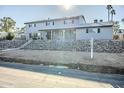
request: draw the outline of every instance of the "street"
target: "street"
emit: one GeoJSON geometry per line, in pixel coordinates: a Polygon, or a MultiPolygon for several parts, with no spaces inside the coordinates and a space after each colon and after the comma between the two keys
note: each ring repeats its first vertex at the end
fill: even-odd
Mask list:
{"type": "Polygon", "coordinates": [[[108,74],[94,73],[77,70],[71,69],[69,69],[65,67],[57,66],[59,67],[51,66],[33,65],[24,64],[18,63],[14,63],[4,62],[0,61],[0,87],[32,87],[69,87],[80,87],[80,88],[84,87],[86,88],[93,87],[100,88],[98,87],[105,88],[112,88],[110,87],[120,88],[118,87],[124,88],[124,75],[114,74],[108,74]]]}

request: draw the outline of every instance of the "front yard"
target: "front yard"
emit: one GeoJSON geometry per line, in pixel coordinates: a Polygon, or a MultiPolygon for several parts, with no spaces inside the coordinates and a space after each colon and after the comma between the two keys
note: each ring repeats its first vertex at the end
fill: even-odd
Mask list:
{"type": "Polygon", "coordinates": [[[5,61],[18,62],[31,64],[52,65],[65,65],[71,68],[77,69],[90,71],[97,72],[118,73],[119,73],[123,74],[124,70],[124,53],[94,53],[94,57],[92,60],[90,57],[90,52],[85,52],[67,51],[58,51],[40,50],[14,50],[12,51],[7,51],[0,55],[0,59],[5,61]]]}

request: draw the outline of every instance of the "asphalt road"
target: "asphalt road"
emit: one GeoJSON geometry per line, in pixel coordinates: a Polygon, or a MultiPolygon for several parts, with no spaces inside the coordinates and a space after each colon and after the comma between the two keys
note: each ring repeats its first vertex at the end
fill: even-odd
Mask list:
{"type": "Polygon", "coordinates": [[[83,71],[71,69],[65,68],[67,67],[63,67],[59,66],[61,67],[50,66],[34,65],[24,64],[18,63],[14,63],[4,62],[0,61],[0,67],[5,67],[17,69],[21,69],[22,70],[35,72],[48,74],[55,75],[70,77],[84,80],[96,81],[99,82],[108,83],[112,85],[113,87],[118,88],[124,88],[124,75],[114,74],[108,74],[94,73],[83,71]]]}

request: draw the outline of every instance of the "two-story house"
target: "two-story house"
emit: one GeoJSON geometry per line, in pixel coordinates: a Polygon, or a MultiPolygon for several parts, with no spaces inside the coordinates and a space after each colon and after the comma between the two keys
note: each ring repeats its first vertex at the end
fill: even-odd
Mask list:
{"type": "Polygon", "coordinates": [[[26,33],[27,39],[34,38],[34,37],[38,39],[49,40],[60,40],[65,41],[72,40],[91,39],[89,38],[102,39],[112,39],[112,22],[102,22],[102,20],[101,19],[98,23],[96,19],[94,23],[86,23],[85,19],[83,15],[79,15],[81,16],[68,17],[52,19],[38,21],[28,22],[24,23],[26,24],[26,33]]]}

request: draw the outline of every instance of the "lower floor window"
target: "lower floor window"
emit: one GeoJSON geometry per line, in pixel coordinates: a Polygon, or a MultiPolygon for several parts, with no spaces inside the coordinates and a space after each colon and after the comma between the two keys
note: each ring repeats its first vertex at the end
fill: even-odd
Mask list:
{"type": "Polygon", "coordinates": [[[99,27],[97,33],[100,33],[100,29],[99,27]]]}

